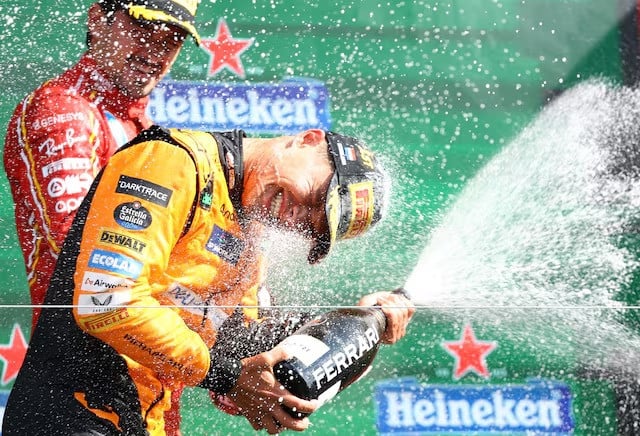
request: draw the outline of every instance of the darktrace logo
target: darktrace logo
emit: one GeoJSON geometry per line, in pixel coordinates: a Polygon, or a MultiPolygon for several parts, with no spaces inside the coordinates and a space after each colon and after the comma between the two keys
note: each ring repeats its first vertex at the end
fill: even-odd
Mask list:
{"type": "Polygon", "coordinates": [[[134,196],[141,199],[154,203],[163,207],[167,207],[173,192],[172,190],[152,182],[146,180],[124,175],[121,175],[119,179],[115,192],[134,196]]]}

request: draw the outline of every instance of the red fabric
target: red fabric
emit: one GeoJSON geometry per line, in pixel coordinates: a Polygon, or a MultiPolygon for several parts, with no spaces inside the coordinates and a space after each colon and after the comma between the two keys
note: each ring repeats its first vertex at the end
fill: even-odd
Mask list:
{"type": "Polygon", "coordinates": [[[172,391],[171,402],[171,406],[170,410],[166,411],[164,415],[165,423],[165,428],[166,436],[181,436],[180,429],[181,420],[180,411],[180,400],[185,386],[180,386],[182,387],[176,388],[172,391]]]}
{"type": "MultiPolygon", "coordinates": [[[[132,100],[125,96],[100,73],[94,61],[85,55],[77,64],[58,77],[43,84],[17,106],[9,123],[5,140],[4,159],[5,170],[10,183],[15,206],[15,217],[18,235],[27,271],[32,304],[41,305],[62,244],[77,210],[93,179],[118,147],[152,124],[144,112],[149,98],[132,100]]],[[[34,326],[40,312],[37,308],[33,313],[34,326]]]]}

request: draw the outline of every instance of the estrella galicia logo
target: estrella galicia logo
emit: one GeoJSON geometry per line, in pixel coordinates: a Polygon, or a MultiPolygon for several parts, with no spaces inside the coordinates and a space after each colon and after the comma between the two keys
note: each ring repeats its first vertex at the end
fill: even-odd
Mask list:
{"type": "Polygon", "coordinates": [[[169,189],[149,181],[124,175],[120,175],[116,189],[116,193],[128,194],[136,197],[159,205],[163,207],[167,207],[173,191],[169,189]]]}
{"type": "Polygon", "coordinates": [[[575,427],[572,415],[572,393],[566,384],[556,381],[537,379],[522,385],[422,385],[412,378],[400,380],[384,381],[377,385],[375,395],[378,431],[383,434],[398,433],[404,434],[501,432],[535,434],[541,433],[564,434],[571,434],[575,427]]]}
{"type": "Polygon", "coordinates": [[[149,227],[152,221],[152,217],[149,211],[137,201],[133,202],[129,202],[118,205],[114,211],[114,220],[122,227],[131,230],[141,230],[149,227]]]}
{"type": "Polygon", "coordinates": [[[236,265],[244,248],[244,242],[230,233],[215,225],[205,247],[209,251],[226,261],[234,265],[236,265]]]}
{"type": "Polygon", "coordinates": [[[143,263],[127,256],[121,254],[103,250],[95,249],[91,254],[89,260],[89,266],[93,268],[114,272],[134,279],[138,277],[142,271],[143,263]]]}

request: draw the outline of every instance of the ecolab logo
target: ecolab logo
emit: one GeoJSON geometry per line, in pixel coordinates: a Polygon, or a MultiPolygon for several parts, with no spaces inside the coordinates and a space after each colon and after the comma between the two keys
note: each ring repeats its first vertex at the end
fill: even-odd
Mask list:
{"type": "Polygon", "coordinates": [[[572,396],[568,386],[560,382],[539,380],[521,385],[466,386],[444,385],[420,385],[413,379],[380,382],[376,387],[377,426],[380,433],[414,433],[418,434],[452,432],[515,432],[570,433],[574,427],[572,415],[572,396]]]}
{"type": "Polygon", "coordinates": [[[292,134],[310,128],[330,129],[329,100],[327,88],[321,82],[292,79],[275,85],[267,84],[223,84],[171,81],[163,81],[151,93],[148,114],[155,123],[169,127],[205,130],[209,131],[234,129],[240,126],[247,132],[258,133],[292,134]]]}

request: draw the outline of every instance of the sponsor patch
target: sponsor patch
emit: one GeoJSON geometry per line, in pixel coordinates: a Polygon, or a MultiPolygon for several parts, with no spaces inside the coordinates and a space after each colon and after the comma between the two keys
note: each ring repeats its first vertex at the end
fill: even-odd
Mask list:
{"type": "Polygon", "coordinates": [[[374,203],[373,194],[373,186],[372,182],[368,181],[353,184],[349,186],[351,202],[351,218],[348,229],[344,237],[349,238],[354,237],[364,232],[370,226],[373,215],[373,207],[374,203]]]}
{"type": "Polygon", "coordinates": [[[117,273],[134,279],[138,277],[142,271],[143,263],[127,256],[121,254],[108,251],[95,249],[91,254],[89,260],[89,267],[95,268],[117,273]]]}
{"type": "Polygon", "coordinates": [[[211,208],[213,201],[213,186],[212,177],[210,176],[207,182],[205,187],[201,191],[199,197],[199,205],[203,210],[207,211],[211,210],[211,208]]]}
{"type": "Polygon", "coordinates": [[[572,394],[568,385],[555,381],[537,379],[527,384],[491,385],[422,385],[412,378],[407,379],[384,381],[376,385],[375,394],[378,432],[382,434],[398,433],[402,434],[487,433],[497,432],[512,434],[571,434],[575,426],[572,414],[572,394]]]}
{"type": "Polygon", "coordinates": [[[90,158],[64,158],[44,166],[42,169],[42,173],[43,177],[47,177],[54,173],[61,171],[89,170],[93,167],[90,158]]]}
{"type": "Polygon", "coordinates": [[[124,175],[121,175],[118,181],[117,187],[115,192],[134,196],[141,199],[157,204],[163,207],[167,206],[170,200],[173,191],[162,186],[149,181],[124,175]]]}
{"type": "Polygon", "coordinates": [[[237,264],[245,245],[243,241],[232,234],[224,230],[215,225],[205,247],[205,248],[218,256],[222,259],[234,265],[237,264]]]}
{"type": "Polygon", "coordinates": [[[348,161],[353,162],[357,160],[357,156],[355,148],[351,146],[346,146],[339,142],[339,155],[342,165],[346,165],[348,161]]]}
{"type": "Polygon", "coordinates": [[[204,316],[211,321],[216,328],[219,328],[228,317],[224,311],[210,304],[194,291],[177,283],[173,283],[165,294],[168,298],[175,306],[198,316],[204,316]]]}
{"type": "Polygon", "coordinates": [[[149,211],[137,201],[133,202],[122,203],[115,208],[113,216],[117,224],[124,228],[131,230],[141,230],[149,227],[152,222],[152,217],[149,211]]]}
{"type": "Polygon", "coordinates": [[[113,311],[116,307],[126,306],[131,300],[131,291],[119,291],[115,292],[108,292],[97,294],[80,294],[78,301],[78,313],[81,315],[88,315],[109,312],[113,311]]]}
{"type": "Polygon", "coordinates": [[[81,290],[100,293],[117,288],[130,288],[133,283],[130,279],[112,275],[87,271],[84,274],[81,287],[81,290]]]}
{"type": "Polygon", "coordinates": [[[96,331],[105,329],[118,324],[123,321],[127,319],[130,315],[126,308],[114,311],[110,311],[105,314],[84,322],[85,329],[88,331],[96,331]]]}
{"type": "Polygon", "coordinates": [[[55,198],[65,195],[70,195],[84,193],[88,191],[93,181],[93,176],[86,172],[79,174],[71,174],[67,175],[63,178],[55,177],[50,180],[47,186],[47,192],[50,197],[55,198]]]}
{"type": "Polygon", "coordinates": [[[144,251],[147,245],[147,243],[140,239],[137,239],[130,236],[115,232],[107,230],[102,230],[100,234],[99,242],[106,244],[113,245],[126,248],[139,254],[143,254],[144,251]]]}
{"type": "Polygon", "coordinates": [[[41,118],[35,121],[32,126],[36,130],[43,128],[49,128],[55,124],[72,122],[75,121],[79,121],[84,122],[86,118],[84,112],[69,112],[65,113],[59,114],[41,118]]]}

